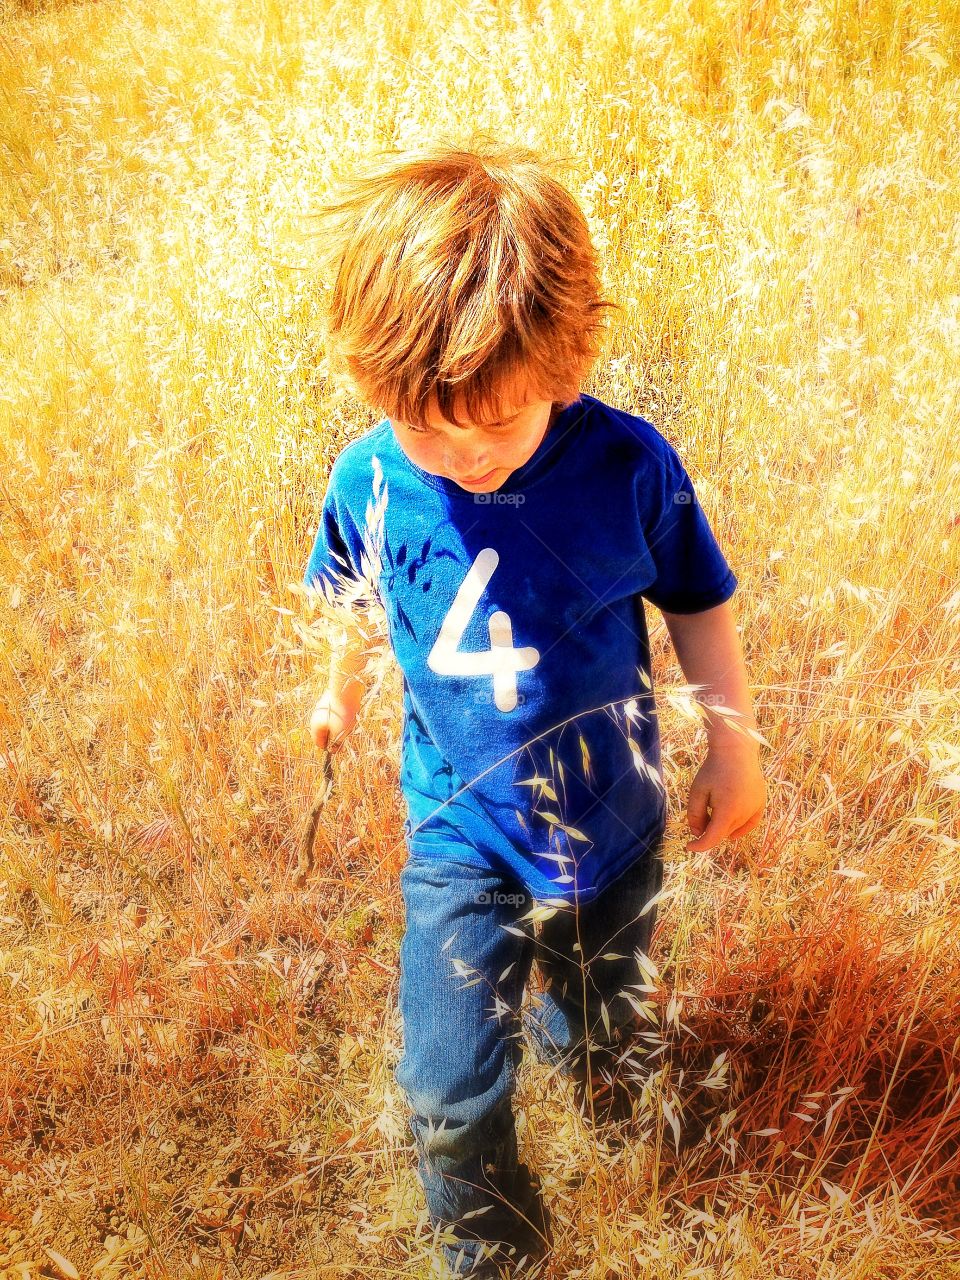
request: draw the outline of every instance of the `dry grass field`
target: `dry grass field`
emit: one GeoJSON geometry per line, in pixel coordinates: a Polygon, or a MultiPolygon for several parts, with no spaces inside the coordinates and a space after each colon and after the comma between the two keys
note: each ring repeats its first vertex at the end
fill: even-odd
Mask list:
{"type": "Polygon", "coordinates": [[[564,1087],[527,1055],[517,1092],[521,1152],[540,1173],[557,1228],[552,1278],[682,1280],[855,1280],[960,1277],[960,17],[954,0],[635,0],[586,2],[192,0],[5,3],[0,15],[0,1270],[2,1278],[427,1277],[434,1256],[403,1105],[395,1085],[402,804],[398,786],[400,676],[390,656],[343,752],[307,885],[292,885],[297,835],[318,775],[306,722],[326,671],[326,633],[300,583],[332,457],[378,418],[331,379],[317,333],[309,209],[375,149],[455,136],[470,125],[571,158],[564,177],[590,220],[609,296],[622,304],[587,390],[653,421],[679,448],[741,585],[734,599],[755,698],[770,796],[764,823],[736,847],[686,854],[683,801],[704,742],[660,615],[648,609],[671,811],[645,1043],[663,1045],[629,1131],[591,1132],[564,1087]]]}

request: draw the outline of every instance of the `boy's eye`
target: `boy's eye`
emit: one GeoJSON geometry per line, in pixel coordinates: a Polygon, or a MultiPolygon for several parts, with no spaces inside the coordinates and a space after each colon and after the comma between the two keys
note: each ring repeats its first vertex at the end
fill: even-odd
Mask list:
{"type": "MultiPolygon", "coordinates": [[[[520,416],[519,413],[512,418],[502,422],[485,424],[484,430],[496,432],[502,431],[514,425],[520,416]]],[[[413,424],[406,424],[409,431],[419,434],[435,434],[431,429],[419,427],[413,424]]]]}

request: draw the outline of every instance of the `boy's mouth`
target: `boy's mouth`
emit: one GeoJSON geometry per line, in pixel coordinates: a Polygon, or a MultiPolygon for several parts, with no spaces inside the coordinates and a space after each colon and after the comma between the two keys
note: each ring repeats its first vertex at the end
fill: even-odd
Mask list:
{"type": "Polygon", "coordinates": [[[475,485],[487,483],[499,472],[500,468],[493,468],[491,471],[477,478],[468,478],[458,479],[457,483],[463,485],[475,485]]]}

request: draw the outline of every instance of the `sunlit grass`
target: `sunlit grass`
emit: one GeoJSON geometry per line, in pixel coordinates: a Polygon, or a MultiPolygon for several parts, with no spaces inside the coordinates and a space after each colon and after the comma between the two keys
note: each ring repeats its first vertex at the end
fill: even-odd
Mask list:
{"type": "Polygon", "coordinates": [[[394,1084],[402,809],[397,789],[400,675],[391,664],[341,757],[307,888],[292,887],[297,834],[318,777],[305,724],[326,662],[300,582],[332,457],[376,418],[332,385],[317,341],[306,216],[336,180],[375,148],[459,133],[466,121],[577,159],[569,180],[602,251],[607,291],[625,307],[587,390],[650,419],[678,446],[741,584],[735,600],[762,733],[771,798],[763,827],[716,856],[684,853],[683,798],[704,745],[658,614],[649,608],[671,810],[667,872],[635,1057],[661,1049],[624,1144],[597,1144],[558,1083],[533,1066],[520,1077],[519,1134],[561,1224],[555,1275],[851,1277],[956,1274],[960,1143],[960,811],[960,457],[959,10],[947,3],[565,5],[104,3],[4,5],[0,46],[0,446],[2,880],[0,886],[0,1273],[164,1276],[389,1274],[426,1275],[428,1243],[403,1106],[394,1084]]]}

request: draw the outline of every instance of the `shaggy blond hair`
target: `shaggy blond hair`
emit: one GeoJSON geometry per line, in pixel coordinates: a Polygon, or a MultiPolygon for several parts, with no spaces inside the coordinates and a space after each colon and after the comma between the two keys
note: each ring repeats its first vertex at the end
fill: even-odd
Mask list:
{"type": "Polygon", "coordinates": [[[605,310],[619,306],[600,297],[597,257],[584,215],[573,196],[546,170],[553,163],[526,146],[500,144],[475,136],[469,147],[438,144],[423,150],[378,152],[382,159],[344,183],[334,200],[318,207],[318,276],[327,295],[323,310],[327,356],[333,373],[344,375],[363,399],[393,419],[424,428],[432,394],[443,418],[459,425],[453,407],[459,396],[469,422],[500,422],[508,386],[527,387],[531,399],[550,399],[561,409],[574,401],[599,354],[605,310]]]}

